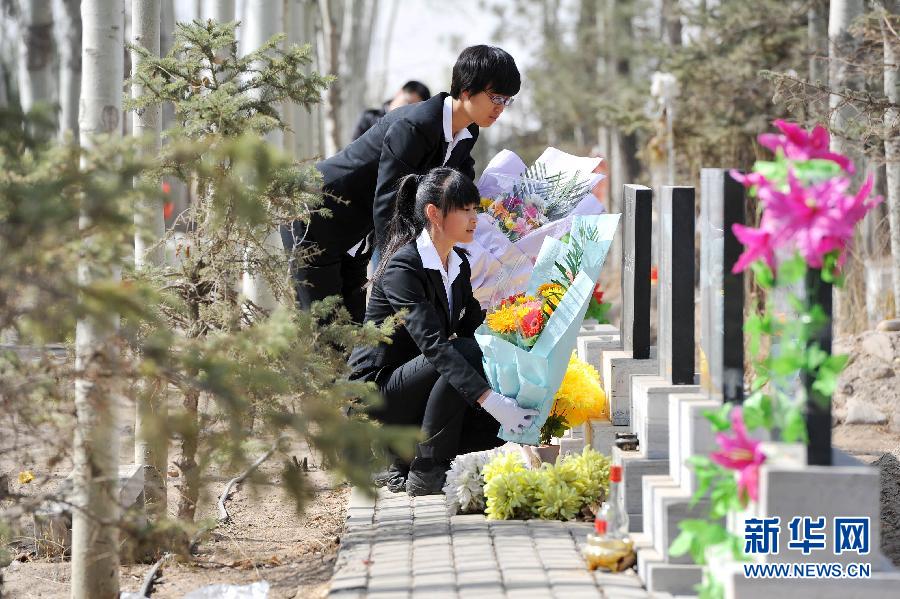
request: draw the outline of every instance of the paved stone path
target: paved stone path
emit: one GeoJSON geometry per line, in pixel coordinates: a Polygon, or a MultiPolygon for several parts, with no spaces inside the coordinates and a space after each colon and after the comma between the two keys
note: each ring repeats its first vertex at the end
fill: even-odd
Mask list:
{"type": "Polygon", "coordinates": [[[448,516],[444,495],[415,498],[381,489],[374,500],[354,489],[349,505],[347,529],[343,537],[329,597],[347,599],[359,597],[431,599],[462,598],[492,599],[496,598],[621,599],[649,597],[633,570],[618,574],[591,572],[584,565],[580,549],[592,527],[590,523],[540,521],[488,521],[481,515],[448,516]]]}

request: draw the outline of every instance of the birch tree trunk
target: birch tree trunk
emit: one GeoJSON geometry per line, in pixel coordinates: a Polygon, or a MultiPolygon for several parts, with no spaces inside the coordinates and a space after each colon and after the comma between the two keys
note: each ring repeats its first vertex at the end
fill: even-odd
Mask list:
{"type": "MultiPolygon", "coordinates": [[[[284,25],[283,2],[276,0],[246,0],[247,18],[244,25],[244,50],[248,51],[260,47],[270,38],[283,30],[284,25]]],[[[277,302],[263,275],[245,271],[243,279],[243,291],[248,300],[267,311],[276,308],[277,302]]],[[[283,252],[283,247],[278,229],[273,228],[265,242],[266,249],[271,252],[283,252]]],[[[283,131],[274,130],[266,134],[266,140],[278,148],[283,148],[283,131]]],[[[285,106],[278,109],[283,112],[285,106]]]]}
{"type": "Polygon", "coordinates": [[[53,61],[55,48],[53,30],[53,21],[52,0],[27,0],[20,3],[19,38],[20,47],[18,76],[20,101],[23,111],[30,111],[37,102],[52,103],[54,99],[54,82],[53,61]]]}
{"type": "MultiPolygon", "coordinates": [[[[136,402],[134,463],[143,467],[145,502],[148,512],[158,519],[166,516],[167,436],[164,431],[167,412],[165,385],[150,382],[142,389],[136,402]]],[[[162,200],[156,197],[137,201],[135,208],[135,269],[160,267],[164,264],[164,246],[161,242],[165,234],[165,226],[162,200]]],[[[132,0],[132,43],[158,56],[160,51],[160,37],[161,9],[160,0],[132,0]]],[[[132,130],[135,137],[145,138],[150,155],[157,155],[161,147],[161,110],[158,104],[134,112],[132,130]]],[[[140,83],[132,85],[132,97],[140,97],[146,92],[140,83]]],[[[140,66],[140,55],[132,51],[132,68],[134,74],[140,66]]]]}
{"type": "MultiPolygon", "coordinates": [[[[306,159],[322,154],[321,133],[321,122],[322,116],[321,105],[317,103],[309,108],[298,105],[294,106],[291,126],[294,132],[290,135],[293,141],[291,152],[297,159],[306,159]]],[[[286,5],[290,5],[290,9],[285,15],[285,22],[289,24],[288,41],[293,44],[311,44],[315,49],[316,43],[316,24],[318,17],[318,9],[316,0],[286,0],[286,5]]],[[[307,74],[313,70],[321,71],[317,65],[317,54],[314,50],[312,54],[313,63],[304,69],[307,74]]],[[[288,142],[288,137],[286,133],[285,143],[287,148],[288,142]]]]}
{"type": "Polygon", "coordinates": [[[82,59],[81,54],[82,27],[80,9],[80,0],[61,0],[64,11],[64,38],[60,53],[60,91],[59,95],[60,109],[60,139],[69,131],[73,137],[75,142],[78,142],[78,116],[81,85],[82,68],[81,63],[82,59]]]}
{"type": "MultiPolygon", "coordinates": [[[[74,485],[73,502],[80,508],[73,510],[71,576],[71,598],[76,599],[114,599],[119,593],[118,520],[120,511],[117,494],[119,440],[116,428],[115,390],[109,387],[109,377],[102,374],[113,367],[116,356],[110,337],[118,327],[118,315],[111,314],[103,318],[79,320],[76,327],[76,368],[81,375],[76,381],[75,395],[76,423],[74,438],[74,485]]],[[[79,117],[82,147],[90,147],[96,134],[120,135],[121,130],[122,84],[124,76],[123,47],[124,5],[122,0],[82,0],[81,9],[84,36],[82,54],[83,80],[79,117]]],[[[79,265],[80,284],[119,279],[114,265],[93,263],[83,260],[79,265]]],[[[91,226],[83,214],[80,225],[84,228],[91,226]]],[[[89,248],[92,241],[88,237],[84,242],[89,248]]]]}
{"type": "MultiPolygon", "coordinates": [[[[174,0],[161,0],[160,46],[161,55],[166,55],[171,49],[174,42],[175,18],[174,0]]],[[[165,179],[169,189],[168,201],[172,201],[173,207],[172,213],[173,218],[182,213],[188,206],[189,202],[187,186],[179,179],[172,177],[165,179]]],[[[173,105],[167,102],[162,105],[161,119],[163,131],[173,126],[175,118],[173,105]]]]}
{"type": "Polygon", "coordinates": [[[809,58],[808,63],[808,79],[812,82],[827,83],[828,77],[827,67],[828,39],[828,0],[815,0],[810,3],[807,15],[808,19],[807,33],[809,58]]]}
{"type": "Polygon", "coordinates": [[[5,66],[0,59],[0,108],[6,108],[9,102],[6,81],[6,71],[5,66]]]}
{"type": "MultiPolygon", "coordinates": [[[[340,59],[342,20],[341,0],[319,0],[318,4],[322,23],[322,43],[324,74],[339,75],[340,71],[340,59]]],[[[325,95],[323,106],[324,150],[325,156],[329,157],[335,154],[341,147],[342,134],[341,111],[342,81],[338,79],[332,83],[325,95]]]]}
{"type": "Polygon", "coordinates": [[[215,21],[222,23],[231,22],[235,20],[235,0],[213,0],[211,4],[209,18],[215,21]]]}
{"type": "Polygon", "coordinates": [[[887,191],[887,200],[890,228],[890,239],[894,305],[894,317],[900,319],[900,132],[900,111],[896,107],[900,102],[900,81],[897,74],[900,69],[900,34],[896,26],[898,20],[893,18],[893,28],[888,20],[889,15],[897,15],[900,11],[897,0],[885,0],[882,4],[882,32],[884,44],[884,90],[889,102],[896,106],[886,110],[884,117],[887,191]]]}
{"type": "MultiPolygon", "coordinates": [[[[829,39],[829,87],[834,90],[859,87],[848,63],[852,48],[852,39],[848,29],[853,20],[863,12],[862,0],[831,0],[829,7],[828,35],[829,39]]],[[[864,267],[860,260],[851,251],[843,270],[848,274],[844,289],[836,289],[834,294],[836,334],[859,331],[867,326],[867,318],[864,267]]],[[[830,150],[855,157],[845,136],[847,128],[856,115],[855,110],[836,94],[831,94],[829,99],[831,138],[830,150]]],[[[864,165],[855,160],[858,174],[864,171],[864,165]]]]}
{"type": "MultiPolygon", "coordinates": [[[[296,104],[291,103],[284,107],[282,118],[286,127],[283,133],[283,151],[292,158],[297,157],[297,126],[300,115],[300,107],[296,104]]],[[[297,42],[299,32],[298,25],[302,28],[302,8],[296,0],[282,0],[282,6],[285,34],[284,47],[289,47],[297,42]]]]}
{"type": "Polygon", "coordinates": [[[367,107],[368,76],[368,68],[372,37],[377,14],[378,3],[372,0],[345,0],[344,19],[345,25],[342,31],[342,39],[343,49],[340,55],[345,58],[340,67],[341,71],[340,76],[343,82],[341,108],[342,112],[340,122],[347,125],[341,129],[341,137],[338,144],[339,148],[350,142],[350,128],[358,116],[367,107]]]}

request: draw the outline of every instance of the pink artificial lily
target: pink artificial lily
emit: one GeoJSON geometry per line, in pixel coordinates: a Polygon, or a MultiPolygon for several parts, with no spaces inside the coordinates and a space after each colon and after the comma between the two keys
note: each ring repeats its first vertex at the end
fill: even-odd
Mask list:
{"type": "Polygon", "coordinates": [[[761,448],[761,442],[748,436],[740,407],[734,407],[731,413],[731,419],[733,436],[729,436],[724,433],[717,433],[716,438],[721,450],[710,454],[712,461],[726,468],[738,471],[738,486],[739,494],[744,498],[748,497],[754,501],[758,500],[759,467],[767,459],[761,448]]]}
{"type": "Polygon", "coordinates": [[[875,206],[882,201],[881,197],[869,199],[872,188],[871,176],[855,195],[846,195],[851,182],[845,177],[834,177],[807,187],[788,169],[788,190],[782,191],[763,178],[744,176],[742,183],[756,186],[758,198],[765,209],[758,230],[735,224],[732,230],[745,249],[732,270],[736,273],[744,270],[755,260],[763,258],[770,267],[774,267],[774,252],[786,245],[792,245],[812,268],[822,268],[826,254],[839,250],[839,265],[844,263],[846,249],[852,241],[855,225],[875,206]]]}
{"type": "Polygon", "coordinates": [[[793,160],[801,160],[820,159],[829,160],[839,165],[841,169],[850,174],[854,172],[855,168],[851,160],[847,157],[829,150],[830,139],[827,130],[819,124],[809,133],[797,124],[779,120],[774,121],[775,126],[782,131],[783,135],[771,134],[762,134],[758,136],[759,143],[774,152],[781,148],[786,158],[793,160]]]}
{"type": "Polygon", "coordinates": [[[761,258],[765,260],[769,267],[774,269],[775,259],[771,243],[771,234],[762,228],[756,229],[737,224],[733,225],[733,232],[740,243],[745,246],[744,251],[736,262],[733,267],[732,272],[736,274],[741,272],[747,268],[751,263],[761,258]]]}

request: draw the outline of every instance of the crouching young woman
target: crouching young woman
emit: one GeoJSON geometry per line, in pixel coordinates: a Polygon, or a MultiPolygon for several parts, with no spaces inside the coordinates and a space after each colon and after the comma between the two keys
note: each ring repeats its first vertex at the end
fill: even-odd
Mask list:
{"type": "Polygon", "coordinates": [[[394,491],[406,490],[410,495],[440,494],[450,462],[459,454],[493,448],[503,443],[497,437],[499,426],[516,433],[530,424],[537,411],[520,408],[516,401],[492,391],[484,375],[481,351],[473,335],[485,316],[471,290],[470,269],[465,250],[454,245],[473,241],[479,192],[471,179],[450,168],[435,168],[423,176],[409,175],[400,181],[393,215],[385,240],[380,264],[374,275],[365,320],[378,323],[402,310],[407,314],[389,343],[354,349],[350,359],[353,380],[375,381],[384,398],[384,405],[372,414],[384,424],[421,427],[421,440],[410,465],[397,458],[379,481],[394,491]]]}

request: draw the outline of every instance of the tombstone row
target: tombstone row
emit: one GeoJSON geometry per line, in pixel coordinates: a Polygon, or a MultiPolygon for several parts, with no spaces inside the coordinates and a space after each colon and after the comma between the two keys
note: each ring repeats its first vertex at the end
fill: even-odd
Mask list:
{"type": "MultiPolygon", "coordinates": [[[[731,230],[734,224],[744,222],[746,204],[744,188],[723,169],[702,169],[699,219],[695,191],[692,187],[664,187],[656,202],[658,283],[655,289],[650,283],[651,240],[654,208],[653,191],[640,185],[624,185],[621,243],[622,307],[619,331],[607,327],[585,332],[578,345],[581,356],[599,369],[610,406],[610,420],[591,420],[584,439],[624,467],[619,500],[628,513],[638,552],[638,571],[649,591],[691,595],[703,572],[688,556],[672,557],[667,553],[683,519],[701,517],[708,511],[708,503],[690,501],[698,482],[685,461],[691,456],[707,454],[716,449],[716,437],[703,413],[728,403],[739,404],[744,401],[744,276],[731,270],[743,249],[731,230]],[[638,448],[629,450],[615,446],[616,432],[630,432],[638,437],[638,448]],[[657,293],[657,345],[651,346],[651,293],[657,293]],[[697,278],[695,236],[700,231],[699,282],[697,278]],[[700,340],[695,339],[695,311],[699,301],[700,340]]],[[[807,402],[808,445],[795,448],[766,443],[773,456],[760,473],[760,498],[743,513],[729,518],[726,525],[738,533],[746,518],[777,515],[786,523],[796,514],[866,516],[873,520],[872,545],[878,548],[879,487],[878,472],[831,448],[831,417],[829,403],[807,402]]],[[[759,596],[759,589],[725,566],[716,570],[733,597],[759,596]]],[[[877,558],[879,574],[866,583],[873,593],[900,580],[882,558],[877,558]]],[[[830,287],[818,284],[813,272],[806,285],[830,316],[830,287]]],[[[847,590],[846,585],[807,581],[803,588],[828,597],[847,590]]],[[[815,341],[830,352],[830,321],[815,341]]],[[[765,556],[764,561],[784,561],[785,556],[765,556]]],[[[796,594],[798,586],[774,594],[796,594]]],[[[800,382],[811,392],[812,381],[804,379],[800,382]]]]}

